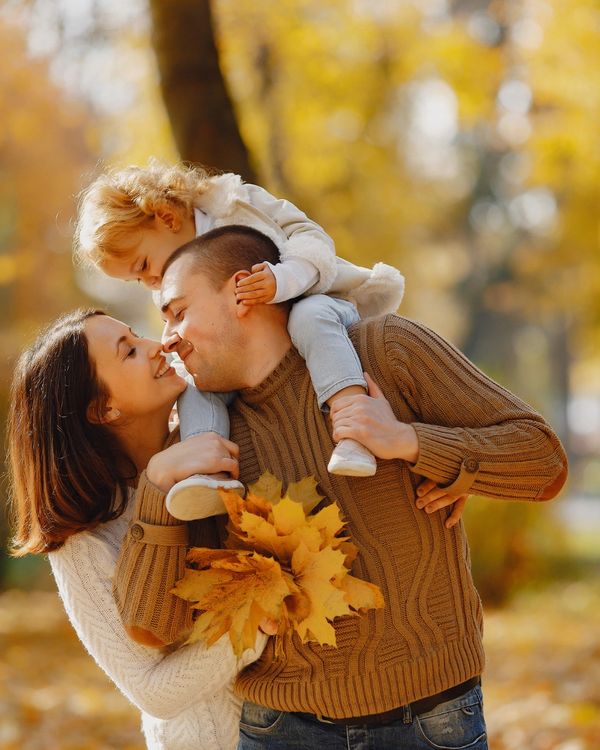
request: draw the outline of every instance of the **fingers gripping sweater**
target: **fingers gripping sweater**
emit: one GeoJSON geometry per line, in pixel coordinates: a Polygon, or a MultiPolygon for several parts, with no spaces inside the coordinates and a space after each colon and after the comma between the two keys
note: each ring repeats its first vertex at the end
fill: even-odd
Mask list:
{"type": "MultiPolygon", "coordinates": [[[[333,445],[328,417],[319,410],[304,362],[293,349],[259,386],[243,391],[231,411],[233,440],[240,445],[241,479],[248,484],[268,469],[287,483],[312,474],[318,478],[322,493],[342,506],[350,534],[360,551],[353,573],[382,587],[386,608],[356,617],[338,618],[335,623],[338,648],[303,645],[296,639],[286,641],[280,653],[269,642],[261,659],[238,675],[237,690],[245,698],[273,708],[309,712],[341,718],[382,712],[443,690],[481,673],[484,665],[481,604],[471,578],[468,547],[462,524],[445,530],[446,510],[429,515],[415,508],[415,487],[424,476],[458,494],[466,491],[499,499],[546,500],[557,494],[566,478],[566,458],[557,437],[540,415],[485,376],[448,343],[423,326],[394,315],[357,324],[350,333],[363,364],[383,390],[399,420],[413,424],[419,438],[419,458],[414,467],[401,460],[379,461],[377,475],[367,479],[330,476],[325,468],[333,445]]],[[[123,609],[124,620],[147,628],[147,623],[123,609]]],[[[119,580],[125,591],[130,584],[125,574],[119,580]]]]}

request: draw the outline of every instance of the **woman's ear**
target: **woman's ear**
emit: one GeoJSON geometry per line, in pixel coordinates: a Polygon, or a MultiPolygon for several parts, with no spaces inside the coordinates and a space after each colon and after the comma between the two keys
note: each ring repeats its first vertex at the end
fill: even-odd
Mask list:
{"type": "Polygon", "coordinates": [[[110,424],[120,417],[121,414],[119,410],[108,404],[101,408],[99,406],[97,402],[91,402],[87,408],[86,415],[89,422],[93,424],[110,424]]]}

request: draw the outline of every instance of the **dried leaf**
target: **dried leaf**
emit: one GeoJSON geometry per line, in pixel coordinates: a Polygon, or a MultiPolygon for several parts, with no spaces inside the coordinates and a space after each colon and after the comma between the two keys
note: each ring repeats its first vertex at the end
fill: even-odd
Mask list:
{"type": "Polygon", "coordinates": [[[231,492],[221,492],[229,517],[229,537],[224,550],[192,549],[186,558],[191,566],[172,592],[192,603],[193,608],[203,611],[195,622],[191,640],[201,639],[211,645],[227,632],[236,654],[254,645],[259,624],[265,616],[279,623],[278,635],[282,636],[297,632],[303,641],[315,641],[322,645],[337,645],[332,621],[341,616],[356,616],[359,611],[383,606],[383,598],[378,587],[349,575],[348,571],[357,553],[355,546],[342,533],[344,526],[339,507],[333,503],[311,514],[322,499],[316,491],[316,481],[312,478],[290,485],[290,491],[281,499],[281,482],[268,473],[255,482],[246,500],[231,492]],[[267,493],[268,498],[259,495],[258,490],[267,493]]]}
{"type": "Polygon", "coordinates": [[[201,639],[210,645],[228,632],[235,653],[239,655],[246,649],[254,646],[260,622],[265,616],[277,621],[281,618],[283,600],[293,592],[277,561],[258,554],[242,555],[235,561],[224,559],[218,562],[225,567],[200,571],[188,570],[172,592],[193,603],[195,609],[205,610],[195,622],[190,642],[201,639]]]}
{"type": "Polygon", "coordinates": [[[286,494],[290,499],[302,504],[304,509],[307,514],[311,513],[318,504],[323,500],[323,496],[318,493],[316,488],[318,484],[316,480],[313,476],[308,476],[298,482],[289,483],[286,494]]]}
{"type": "Polygon", "coordinates": [[[248,489],[250,494],[260,497],[273,505],[278,503],[282,494],[282,482],[268,471],[262,474],[257,481],[249,485],[248,489]]]}

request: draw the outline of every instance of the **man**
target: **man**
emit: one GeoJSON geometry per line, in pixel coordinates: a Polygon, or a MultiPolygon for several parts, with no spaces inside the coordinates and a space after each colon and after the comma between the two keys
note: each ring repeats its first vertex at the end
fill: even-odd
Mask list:
{"type": "MultiPolygon", "coordinates": [[[[288,306],[238,304],[235,285],[260,261],[277,262],[277,249],[270,240],[250,228],[232,227],[214,230],[182,247],[165,265],[160,301],[165,318],[165,349],[177,351],[200,389],[241,392],[231,411],[231,439],[239,445],[240,479],[249,484],[267,469],[287,483],[314,474],[324,495],[341,506],[352,538],[360,551],[352,573],[381,587],[386,608],[335,620],[338,648],[302,645],[297,638],[285,640],[279,654],[270,641],[261,659],[240,673],[235,689],[245,699],[239,748],[384,748],[467,747],[477,750],[487,748],[479,680],[484,665],[481,604],[471,579],[468,548],[462,524],[446,529],[447,508],[459,494],[467,491],[500,499],[547,500],[557,495],[566,478],[566,458],[557,437],[539,414],[485,376],[448,343],[420,324],[392,315],[356,324],[350,333],[369,378],[370,394],[344,400],[328,415],[319,410],[305,364],[291,345],[287,331],[288,306]],[[344,437],[355,437],[379,458],[377,474],[369,478],[337,477],[326,472],[333,441],[344,437]],[[415,490],[424,477],[429,481],[418,498],[415,490]]],[[[151,622],[122,606],[128,627],[152,630],[151,622]]],[[[117,589],[127,591],[126,564],[117,571],[117,589]]],[[[175,608],[166,596],[157,606],[175,608]]],[[[147,562],[148,575],[163,576],[147,562]]],[[[160,544],[160,521],[154,539],[160,544]]]]}

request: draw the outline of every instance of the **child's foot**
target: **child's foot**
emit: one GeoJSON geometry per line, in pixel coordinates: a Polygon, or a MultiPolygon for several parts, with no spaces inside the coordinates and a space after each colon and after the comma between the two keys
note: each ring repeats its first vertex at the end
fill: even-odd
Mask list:
{"type": "Polygon", "coordinates": [[[368,449],[358,442],[352,439],[343,439],[334,448],[328,467],[328,471],[333,474],[338,475],[364,477],[372,476],[376,473],[377,467],[376,459],[368,449]]]}
{"type": "Polygon", "coordinates": [[[217,489],[233,490],[243,497],[245,491],[243,484],[223,473],[212,475],[194,475],[175,484],[168,493],[166,499],[166,507],[171,515],[181,520],[187,521],[205,518],[226,513],[226,508],[217,489]]]}

